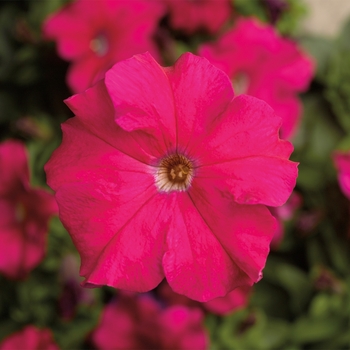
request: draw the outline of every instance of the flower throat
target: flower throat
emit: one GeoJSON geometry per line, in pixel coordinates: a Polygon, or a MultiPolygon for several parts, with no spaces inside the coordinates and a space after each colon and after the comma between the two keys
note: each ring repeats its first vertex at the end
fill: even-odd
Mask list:
{"type": "Polygon", "coordinates": [[[158,166],[158,169],[155,178],[155,182],[157,187],[159,191],[167,192],[176,191],[186,191],[189,187],[191,183],[193,176],[193,164],[188,158],[183,155],[179,154],[174,154],[166,157],[161,160],[158,166]]]}

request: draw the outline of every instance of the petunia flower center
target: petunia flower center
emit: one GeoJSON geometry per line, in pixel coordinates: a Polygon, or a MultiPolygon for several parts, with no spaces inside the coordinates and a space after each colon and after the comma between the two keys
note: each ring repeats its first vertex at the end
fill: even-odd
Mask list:
{"type": "Polygon", "coordinates": [[[188,158],[183,155],[179,154],[174,154],[166,157],[161,160],[158,166],[157,172],[155,176],[155,182],[157,187],[159,191],[165,192],[178,191],[186,191],[189,187],[193,178],[193,163],[188,158]]]}
{"type": "Polygon", "coordinates": [[[247,92],[249,85],[249,78],[247,74],[243,72],[239,72],[237,73],[236,73],[232,81],[235,95],[236,96],[247,93],[247,92]]]}
{"type": "Polygon", "coordinates": [[[98,56],[101,57],[107,54],[107,53],[109,49],[109,43],[107,37],[104,33],[99,33],[91,40],[90,45],[91,50],[98,56]]]}

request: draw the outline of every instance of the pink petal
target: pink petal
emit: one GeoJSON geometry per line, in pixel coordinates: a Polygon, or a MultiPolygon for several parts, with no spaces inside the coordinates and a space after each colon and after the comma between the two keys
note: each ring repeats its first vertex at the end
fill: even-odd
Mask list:
{"type": "Polygon", "coordinates": [[[175,149],[176,133],[176,125],[173,96],[167,77],[163,69],[152,57],[149,53],[135,56],[127,60],[117,63],[107,72],[105,81],[107,89],[114,105],[116,122],[124,129],[128,131],[137,130],[143,130],[160,140],[163,153],[164,155],[168,149],[175,149]]]}
{"type": "Polygon", "coordinates": [[[146,291],[156,287],[164,277],[161,265],[161,260],[164,250],[165,218],[168,214],[166,202],[166,197],[156,195],[153,179],[142,178],[138,175],[120,177],[116,171],[114,188],[109,184],[95,182],[82,184],[74,183],[62,186],[56,194],[60,209],[60,218],[71,234],[74,242],[83,259],[80,274],[87,278],[85,283],[95,285],[108,285],[135,291],[146,291]]]}
{"type": "Polygon", "coordinates": [[[11,335],[4,339],[0,346],[0,350],[8,350],[21,349],[34,350],[38,349],[53,350],[59,350],[58,346],[54,341],[51,330],[47,329],[39,329],[32,325],[28,325],[23,329],[11,335]]]}
{"type": "Polygon", "coordinates": [[[189,309],[182,306],[178,306],[167,308],[161,308],[160,304],[148,295],[134,295],[123,292],[118,294],[118,299],[107,305],[103,312],[99,326],[93,333],[92,338],[94,343],[98,349],[169,349],[197,350],[206,349],[208,342],[206,333],[203,324],[203,315],[201,311],[197,309],[189,309]]]}
{"type": "Polygon", "coordinates": [[[159,322],[161,327],[160,334],[162,338],[162,348],[164,349],[203,350],[208,349],[208,337],[203,326],[203,322],[204,316],[200,309],[196,308],[188,308],[184,306],[174,306],[166,309],[159,317],[159,322]]]}
{"type": "Polygon", "coordinates": [[[280,65],[282,66],[278,68],[278,83],[282,85],[283,88],[289,89],[293,91],[297,91],[301,92],[307,89],[311,80],[312,80],[315,69],[315,63],[313,59],[305,53],[301,51],[296,42],[285,40],[281,41],[279,50],[282,55],[283,52],[284,59],[281,59],[280,65]]]}
{"type": "Polygon", "coordinates": [[[345,195],[350,199],[350,174],[348,173],[341,173],[338,177],[339,183],[342,190],[345,195]]]}
{"type": "Polygon", "coordinates": [[[90,51],[90,42],[93,38],[94,34],[94,26],[90,24],[93,20],[94,15],[90,11],[90,6],[85,1],[77,1],[62,8],[59,12],[55,13],[46,19],[43,26],[43,34],[45,38],[50,39],[57,40],[58,52],[63,58],[68,60],[83,56],[90,51]]]}
{"type": "Polygon", "coordinates": [[[23,190],[23,186],[25,187],[29,186],[29,170],[28,165],[27,156],[24,144],[18,141],[14,140],[7,140],[0,144],[0,169],[2,169],[0,172],[0,196],[10,192],[15,193],[19,191],[23,190]]]}
{"type": "MultiPolygon", "coordinates": [[[[301,115],[302,107],[300,100],[295,94],[295,93],[290,87],[284,86],[286,84],[276,84],[276,89],[267,89],[265,80],[262,79],[254,84],[251,84],[247,92],[247,94],[254,96],[268,103],[274,110],[277,115],[282,118],[282,123],[280,132],[281,138],[288,138],[292,137],[297,129],[301,115]]],[[[277,80],[280,78],[276,75],[270,78],[273,80],[277,80]]]]}
{"type": "Polygon", "coordinates": [[[7,276],[13,278],[20,279],[24,277],[41,262],[44,257],[46,249],[46,239],[48,228],[48,223],[51,215],[57,213],[57,205],[53,195],[43,190],[35,189],[28,189],[27,191],[23,190],[6,197],[0,198],[0,270],[7,276]]]}
{"type": "Polygon", "coordinates": [[[262,276],[262,272],[269,252],[270,243],[276,228],[276,220],[265,206],[261,205],[242,205],[234,203],[230,194],[215,186],[213,182],[207,179],[197,179],[191,188],[190,193],[193,203],[208,227],[212,228],[212,233],[236,265],[242,274],[249,276],[251,282],[236,280],[234,281],[235,285],[230,291],[239,286],[250,285],[260,280],[262,276]]]}
{"type": "Polygon", "coordinates": [[[28,271],[24,271],[22,258],[25,244],[25,242],[22,238],[22,233],[20,227],[13,225],[5,227],[1,225],[0,244],[1,249],[0,258],[0,273],[10,278],[18,279],[24,277],[28,271]]]}
{"type": "Polygon", "coordinates": [[[82,92],[93,85],[96,82],[104,77],[104,73],[109,69],[112,64],[112,61],[109,65],[105,58],[96,57],[94,53],[89,53],[81,59],[72,63],[68,70],[66,78],[68,86],[76,93],[82,92]]]}
{"type": "MultiPolygon", "coordinates": [[[[92,337],[93,342],[97,347],[99,349],[137,349],[140,345],[137,338],[136,323],[134,319],[135,316],[139,318],[139,323],[140,324],[140,318],[145,316],[139,311],[140,305],[143,301],[143,299],[127,297],[120,298],[120,300],[114,301],[106,305],[105,309],[103,311],[99,325],[93,332],[92,337]]],[[[156,303],[153,303],[154,310],[149,308],[148,313],[148,317],[156,317],[159,310],[156,303]]]]}
{"type": "Polygon", "coordinates": [[[268,156],[253,156],[212,165],[204,166],[197,170],[197,178],[205,180],[210,180],[210,183],[220,189],[228,188],[232,194],[235,202],[242,204],[263,204],[271,206],[278,206],[284,204],[287,200],[296,184],[297,170],[297,164],[285,159],[268,156]]]}
{"type": "Polygon", "coordinates": [[[55,151],[45,167],[48,183],[55,191],[62,183],[89,180],[87,171],[91,171],[95,168],[102,168],[107,177],[109,169],[118,169],[129,172],[150,173],[151,168],[144,163],[152,163],[154,156],[150,156],[148,152],[155,149],[153,139],[144,134],[139,136],[137,141],[128,133],[124,131],[116,125],[113,119],[113,108],[102,81],[92,88],[81,94],[72,97],[65,101],[77,116],[69,120],[62,125],[63,133],[62,145],[55,151]]]}
{"type": "Polygon", "coordinates": [[[198,168],[196,172],[196,178],[216,180],[215,186],[223,189],[222,185],[228,186],[236,202],[244,204],[264,204],[272,206],[282,205],[286,201],[295,185],[297,174],[297,164],[288,160],[293,147],[289,142],[280,140],[278,136],[278,131],[281,121],[266,103],[249,96],[242,95],[235,98],[220,119],[205,142],[201,144],[201,154],[198,160],[198,168]]]}
{"type": "Polygon", "coordinates": [[[175,0],[167,0],[170,14],[170,23],[172,27],[182,30],[190,35],[197,30],[205,30],[211,33],[216,33],[229,18],[231,13],[231,7],[229,1],[225,0],[218,0],[214,1],[210,0],[199,1],[175,0]]]}
{"type": "MultiPolygon", "coordinates": [[[[151,1],[145,0],[135,1],[126,1],[123,3],[119,2],[119,10],[118,22],[119,30],[122,34],[116,32],[115,39],[115,44],[114,57],[116,58],[115,62],[120,60],[129,58],[135,54],[142,53],[149,51],[158,62],[161,62],[161,57],[153,36],[158,29],[159,19],[166,14],[166,4],[162,1],[151,1]]],[[[113,0],[108,0],[109,3],[116,4],[117,2],[113,0]]]]}
{"type": "Polygon", "coordinates": [[[239,287],[234,290],[223,297],[217,298],[202,304],[204,308],[212,313],[220,315],[226,315],[239,309],[243,308],[247,305],[251,292],[252,288],[249,286],[245,286],[243,287],[239,287]]]}
{"type": "MultiPolygon", "coordinates": [[[[118,179],[122,184],[127,179],[132,179],[136,181],[137,177],[143,175],[148,178],[147,183],[154,181],[151,167],[121,152],[87,130],[85,126],[76,117],[67,121],[62,127],[64,133],[63,141],[58,151],[55,151],[49,162],[45,166],[48,184],[55,190],[65,183],[76,182],[89,182],[94,180],[107,185],[111,182],[114,183],[118,179]],[[74,140],[73,144],[70,140],[74,140]]],[[[132,182],[127,184],[131,189],[134,187],[132,182]]],[[[115,136],[118,137],[118,131],[115,136]]]]}
{"type": "Polygon", "coordinates": [[[350,153],[348,150],[347,152],[341,151],[335,151],[333,155],[333,159],[336,169],[337,167],[338,173],[338,179],[340,187],[345,195],[350,199],[350,153]]]}
{"type": "Polygon", "coordinates": [[[201,140],[207,135],[207,131],[213,122],[225,109],[233,97],[233,91],[231,83],[226,75],[212,65],[205,59],[201,58],[190,53],[186,53],[180,57],[173,67],[167,68],[166,72],[172,88],[176,109],[177,129],[178,127],[177,139],[179,147],[186,149],[194,149],[191,143],[194,140],[201,140]]]}
{"type": "Polygon", "coordinates": [[[272,104],[268,99],[264,100],[271,105],[274,109],[275,113],[282,118],[282,124],[281,128],[280,133],[281,138],[285,139],[289,139],[295,134],[298,129],[302,112],[302,105],[300,99],[290,94],[279,96],[275,96],[274,101],[273,99],[272,104]]]}
{"type": "Polygon", "coordinates": [[[242,74],[247,77],[247,85],[245,93],[262,99],[268,103],[283,120],[281,132],[284,137],[291,137],[295,131],[301,112],[296,94],[306,90],[312,78],[314,70],[314,62],[293,41],[279,36],[275,29],[251,18],[240,18],[233,28],[226,33],[214,43],[203,45],[199,50],[200,54],[209,59],[213,64],[227,73],[234,82],[237,77],[242,74]]]}
{"type": "Polygon", "coordinates": [[[281,124],[281,118],[277,116],[268,104],[263,101],[247,95],[241,95],[233,99],[223,114],[215,120],[204,143],[200,147],[201,154],[200,159],[201,164],[208,164],[235,159],[261,155],[288,158],[293,151],[293,147],[291,143],[286,141],[280,140],[278,135],[281,124]]]}
{"type": "MultiPolygon", "coordinates": [[[[226,294],[239,285],[244,284],[252,284],[250,278],[236,265],[236,261],[230,257],[230,253],[222,245],[213,232],[214,227],[208,225],[204,216],[199,212],[187,193],[174,194],[177,198],[177,202],[172,210],[172,221],[169,227],[166,241],[168,248],[164,256],[163,261],[164,271],[169,284],[175,292],[186,295],[188,297],[200,301],[206,301],[226,294]]],[[[229,234],[234,235],[234,231],[229,234]]]]}

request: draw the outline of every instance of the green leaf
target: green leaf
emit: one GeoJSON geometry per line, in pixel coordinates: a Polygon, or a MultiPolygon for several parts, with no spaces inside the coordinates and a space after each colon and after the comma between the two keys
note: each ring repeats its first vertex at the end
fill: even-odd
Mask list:
{"type": "Polygon", "coordinates": [[[326,319],[315,319],[308,317],[302,317],[296,321],[294,325],[292,325],[291,330],[291,337],[295,343],[299,344],[303,343],[325,341],[323,340],[333,339],[337,335],[344,325],[341,320],[335,317],[330,318],[326,319]]]}
{"type": "Polygon", "coordinates": [[[263,349],[274,349],[279,348],[283,346],[283,349],[289,338],[289,332],[290,324],[286,321],[282,319],[275,319],[273,320],[268,320],[268,321],[264,330],[261,341],[263,349]]]}
{"type": "Polygon", "coordinates": [[[328,252],[329,258],[333,265],[335,270],[344,276],[347,276],[350,270],[350,259],[349,252],[345,243],[340,239],[336,235],[333,228],[329,223],[325,223],[321,228],[323,237],[327,243],[325,246],[328,252]]]}
{"type": "Polygon", "coordinates": [[[101,314],[101,307],[97,305],[93,306],[95,307],[81,306],[79,307],[75,316],[71,321],[67,322],[60,322],[57,326],[53,328],[55,338],[59,345],[61,349],[76,349],[81,348],[89,332],[93,330],[97,326],[100,314],[101,314]]]}
{"type": "Polygon", "coordinates": [[[286,263],[276,258],[270,257],[267,261],[266,266],[264,270],[264,278],[271,282],[280,286],[286,290],[290,297],[290,302],[291,310],[295,313],[301,312],[309,300],[312,290],[312,286],[306,273],[294,266],[286,263]]]}
{"type": "Polygon", "coordinates": [[[316,67],[316,78],[322,81],[323,80],[330,60],[334,51],[335,45],[334,41],[326,38],[320,37],[311,36],[307,36],[301,38],[299,42],[310,55],[315,59],[316,67]]]}

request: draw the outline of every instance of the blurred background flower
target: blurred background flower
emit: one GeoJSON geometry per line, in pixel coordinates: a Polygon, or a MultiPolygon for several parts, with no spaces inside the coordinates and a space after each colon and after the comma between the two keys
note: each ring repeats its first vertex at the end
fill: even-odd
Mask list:
{"type": "Polygon", "coordinates": [[[203,315],[199,309],[191,308],[184,306],[174,306],[162,307],[160,303],[149,295],[136,295],[120,292],[116,299],[107,304],[101,316],[101,319],[99,324],[92,334],[92,341],[98,349],[191,349],[203,350],[207,348],[208,344],[207,334],[203,325],[203,315]]]}
{"type": "Polygon", "coordinates": [[[137,53],[149,51],[157,58],[161,59],[153,39],[159,21],[165,11],[163,2],[153,0],[125,1],[102,0],[98,1],[84,0],[77,0],[66,6],[46,20],[43,27],[44,36],[48,39],[56,40],[59,55],[63,58],[72,62],[67,75],[67,83],[74,93],[81,92],[103,77],[105,72],[114,64],[120,60],[128,58],[137,53]]]}
{"type": "Polygon", "coordinates": [[[2,170],[0,176],[0,272],[9,278],[22,279],[41,262],[45,255],[48,231],[48,223],[53,214],[58,214],[58,208],[55,200],[53,194],[41,189],[31,187],[29,181],[29,172],[27,156],[24,144],[14,140],[8,140],[0,144],[0,167],[2,170]]]}
{"type": "Polygon", "coordinates": [[[50,350],[57,350],[59,349],[53,338],[51,331],[48,329],[39,329],[31,325],[27,325],[24,329],[13,334],[9,336],[0,343],[0,349],[3,350],[26,349],[31,350],[45,349],[50,350]]]}

